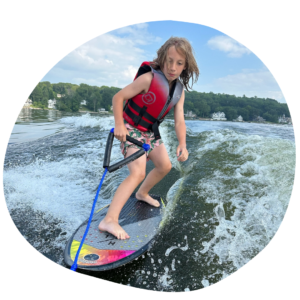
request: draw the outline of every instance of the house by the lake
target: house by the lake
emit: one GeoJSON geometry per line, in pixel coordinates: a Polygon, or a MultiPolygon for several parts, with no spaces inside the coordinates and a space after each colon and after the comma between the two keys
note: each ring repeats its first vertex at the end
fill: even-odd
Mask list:
{"type": "Polygon", "coordinates": [[[51,99],[49,100],[48,101],[48,108],[55,109],[56,100],[54,98],[53,100],[51,99]]]}
{"type": "Polygon", "coordinates": [[[109,112],[104,109],[106,108],[102,108],[98,109],[98,112],[101,113],[107,113],[109,112]]]}
{"type": "Polygon", "coordinates": [[[184,116],[194,118],[192,117],[196,117],[196,113],[195,115],[192,111],[187,111],[186,115],[185,113],[184,116]]]}
{"type": "Polygon", "coordinates": [[[216,113],[214,112],[211,116],[213,120],[220,120],[225,121],[228,119],[225,117],[225,113],[223,112],[216,112],[216,113]]]}
{"type": "Polygon", "coordinates": [[[291,118],[287,117],[286,118],[284,113],[283,115],[278,118],[278,122],[281,123],[290,124],[291,126],[292,122],[291,118]]]}
{"type": "Polygon", "coordinates": [[[243,122],[243,117],[241,115],[239,116],[235,119],[232,121],[237,122],[243,122]]]}
{"type": "Polygon", "coordinates": [[[27,99],[24,105],[26,107],[28,107],[32,104],[32,100],[31,99],[27,99]]]}
{"type": "Polygon", "coordinates": [[[259,116],[258,116],[254,118],[253,121],[253,122],[264,123],[266,122],[266,120],[259,116]]]}

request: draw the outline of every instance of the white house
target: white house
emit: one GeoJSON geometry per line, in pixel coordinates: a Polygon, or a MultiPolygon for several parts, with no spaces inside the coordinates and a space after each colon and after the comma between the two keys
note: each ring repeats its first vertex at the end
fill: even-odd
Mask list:
{"type": "Polygon", "coordinates": [[[238,116],[237,120],[236,118],[237,121],[242,122],[243,121],[243,117],[241,115],[239,116],[238,116]]]}
{"type": "Polygon", "coordinates": [[[86,100],[83,100],[79,103],[82,105],[87,105],[86,100]]]}
{"type": "Polygon", "coordinates": [[[264,123],[266,120],[259,116],[258,116],[252,120],[255,122],[262,123],[264,123]]]}
{"type": "Polygon", "coordinates": [[[292,123],[292,122],[291,118],[287,117],[286,118],[284,113],[283,115],[278,118],[278,122],[281,123],[293,124],[292,123]]]}
{"type": "Polygon", "coordinates": [[[98,112],[102,113],[106,113],[108,112],[104,109],[106,108],[102,108],[98,109],[98,112]]]}
{"type": "Polygon", "coordinates": [[[212,115],[212,119],[215,120],[220,120],[225,121],[228,119],[225,117],[225,113],[223,112],[216,112],[218,113],[213,113],[212,115]]]}
{"type": "Polygon", "coordinates": [[[56,109],[55,108],[56,100],[55,99],[51,100],[52,99],[48,100],[48,108],[56,109]]]}
{"type": "Polygon", "coordinates": [[[27,99],[24,105],[26,107],[31,105],[32,104],[32,100],[31,99],[27,99]]]}
{"type": "Polygon", "coordinates": [[[191,111],[187,111],[186,115],[185,113],[184,116],[189,117],[196,117],[196,114],[192,114],[194,113],[191,111]]]}

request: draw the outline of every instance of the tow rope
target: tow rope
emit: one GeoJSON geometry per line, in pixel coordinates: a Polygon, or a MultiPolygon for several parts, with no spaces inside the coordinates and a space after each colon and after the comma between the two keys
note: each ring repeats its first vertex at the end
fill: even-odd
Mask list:
{"type": "Polygon", "coordinates": [[[109,166],[112,147],[113,143],[114,135],[114,127],[110,131],[107,141],[103,164],[104,172],[102,178],[98,187],[96,195],[93,204],[88,223],[84,234],[78,249],[73,263],[70,270],[76,271],[77,267],[77,263],[82,246],[90,227],[95,208],[102,185],[107,172],[112,172],[117,170],[140,157],[146,152],[150,149],[150,145],[146,144],[136,140],[131,137],[126,135],[126,140],[142,148],[128,157],[116,163],[111,166],[109,166]]]}

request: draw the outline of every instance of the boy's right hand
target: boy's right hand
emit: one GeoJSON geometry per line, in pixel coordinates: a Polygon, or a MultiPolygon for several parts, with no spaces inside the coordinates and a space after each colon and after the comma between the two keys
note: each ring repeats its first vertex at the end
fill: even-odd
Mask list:
{"type": "Polygon", "coordinates": [[[114,136],[119,140],[122,142],[125,142],[126,140],[126,135],[129,135],[128,131],[125,125],[124,124],[122,125],[117,126],[116,124],[114,131],[114,136]]]}

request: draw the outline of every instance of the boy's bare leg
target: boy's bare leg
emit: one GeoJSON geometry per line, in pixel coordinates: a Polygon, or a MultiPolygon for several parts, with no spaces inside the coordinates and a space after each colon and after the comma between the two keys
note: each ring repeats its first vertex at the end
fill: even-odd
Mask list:
{"type": "MultiPolygon", "coordinates": [[[[130,196],[134,190],[140,183],[145,177],[146,160],[146,156],[144,155],[132,162],[127,165],[130,172],[130,174],[120,185],[116,191],[109,208],[107,213],[104,219],[100,223],[98,228],[102,231],[106,231],[114,235],[119,239],[126,239],[130,237],[125,231],[118,223],[119,215],[123,207],[130,196]]],[[[126,157],[127,157],[140,149],[129,148],[127,152],[126,157]]]]}
{"type": "Polygon", "coordinates": [[[167,151],[163,143],[150,152],[149,157],[155,165],[155,167],[147,176],[145,180],[140,187],[136,194],[136,198],[156,207],[159,207],[160,205],[158,201],[154,199],[148,194],[152,187],[158,183],[164,176],[168,174],[172,167],[167,151]]]}

